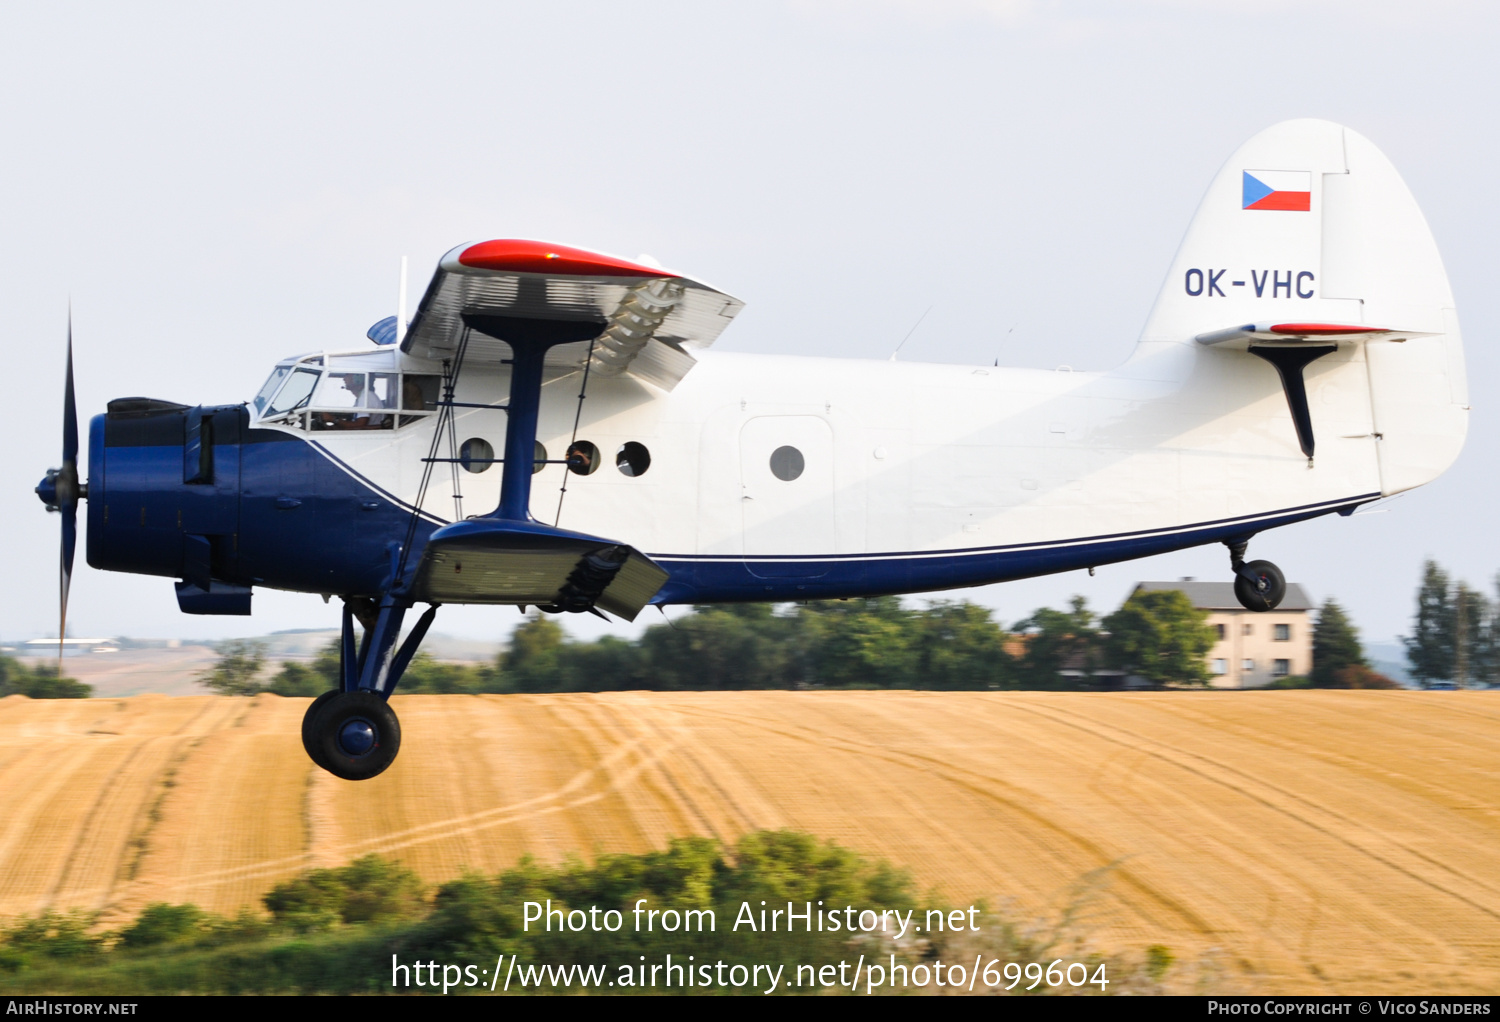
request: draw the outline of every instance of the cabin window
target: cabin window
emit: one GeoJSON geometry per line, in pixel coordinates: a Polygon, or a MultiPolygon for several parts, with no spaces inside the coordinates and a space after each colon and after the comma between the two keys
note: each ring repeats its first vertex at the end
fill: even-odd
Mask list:
{"type": "Polygon", "coordinates": [[[800,477],[805,468],[805,461],[803,455],[797,448],[790,446],[782,446],[772,453],[770,459],[770,469],[777,478],[784,481],[792,481],[800,477]]]}
{"type": "Polygon", "coordinates": [[[651,458],[648,449],[642,444],[631,441],[621,446],[617,452],[616,461],[617,467],[622,474],[631,477],[637,477],[643,475],[651,465],[651,458]]]}
{"type": "Polygon", "coordinates": [[[491,444],[481,438],[472,438],[465,441],[460,447],[459,462],[466,471],[477,474],[486,471],[494,464],[494,450],[491,444]]]}
{"type": "Polygon", "coordinates": [[[1291,638],[1291,630],[1289,624],[1277,624],[1273,626],[1274,630],[1274,641],[1289,641],[1291,638]]]}
{"type": "Polygon", "coordinates": [[[591,475],[598,469],[600,456],[598,449],[594,444],[588,441],[578,441],[570,445],[565,456],[568,470],[580,475],[591,475]]]}

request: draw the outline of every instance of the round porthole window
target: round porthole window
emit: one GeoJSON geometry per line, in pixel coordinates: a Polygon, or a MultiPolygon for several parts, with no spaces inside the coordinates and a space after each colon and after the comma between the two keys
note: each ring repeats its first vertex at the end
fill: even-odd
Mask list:
{"type": "Polygon", "coordinates": [[[491,467],[494,462],[494,450],[491,444],[482,438],[472,438],[463,442],[460,448],[459,460],[462,467],[470,473],[482,473],[491,467]]]}
{"type": "Polygon", "coordinates": [[[566,458],[568,470],[580,475],[589,475],[598,470],[600,457],[598,449],[594,444],[588,441],[577,441],[568,448],[566,458]]]}
{"type": "Polygon", "coordinates": [[[535,441],[534,448],[533,474],[537,474],[545,468],[548,456],[547,450],[543,444],[535,441]]]}
{"type": "Polygon", "coordinates": [[[784,481],[791,481],[796,479],[804,472],[805,464],[803,455],[797,448],[789,446],[782,446],[772,453],[770,459],[770,469],[777,478],[784,481]]]}
{"type": "Polygon", "coordinates": [[[622,474],[631,477],[641,476],[647,471],[651,463],[651,458],[648,450],[643,444],[631,441],[622,445],[617,452],[616,461],[617,467],[622,474]]]}

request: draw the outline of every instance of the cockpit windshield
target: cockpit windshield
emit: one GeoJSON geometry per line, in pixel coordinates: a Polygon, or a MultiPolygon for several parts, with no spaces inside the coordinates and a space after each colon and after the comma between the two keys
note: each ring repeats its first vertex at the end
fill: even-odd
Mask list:
{"type": "Polygon", "coordinates": [[[268,406],[263,417],[269,417],[296,410],[306,405],[321,375],[318,370],[304,367],[298,367],[268,406]]]}
{"type": "Polygon", "coordinates": [[[292,366],[278,366],[273,371],[271,375],[255,397],[253,403],[257,414],[264,414],[268,402],[291,371],[292,366]]]}

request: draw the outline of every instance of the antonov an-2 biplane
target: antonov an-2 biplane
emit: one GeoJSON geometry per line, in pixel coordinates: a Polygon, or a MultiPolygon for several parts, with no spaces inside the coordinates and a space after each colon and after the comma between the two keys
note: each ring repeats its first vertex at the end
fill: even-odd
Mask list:
{"type": "Polygon", "coordinates": [[[196,614],[248,614],[256,585],[342,598],[342,686],[311,704],[302,731],[311,759],[343,779],[370,778],[395,759],[401,731],[387,702],[442,603],[503,604],[634,618],[648,604],[798,600],[936,591],[1083,568],[1204,544],[1225,543],[1238,596],[1253,611],[1276,607],[1286,583],[1273,563],[1243,558],[1257,532],[1357,506],[1434,480],[1459,454],[1468,421],[1463,354],[1451,291],[1429,228],[1397,172],[1366,138],[1332,123],[1300,119],[1268,129],[1233,154],[1204,197],[1132,355],[1107,373],[718,353],[709,348],[743,305],[733,297],[675,271],[560,245],[507,239],[460,246],[443,257],[409,325],[392,316],[370,329],[371,346],[311,353],[282,361],[249,404],[211,407],[123,397],[91,420],[87,486],[79,482],[70,341],[62,463],[36,490],[63,517],[63,613],[71,571],[78,499],[88,497],[87,562],[101,569],[175,577],[181,610],[196,614]],[[428,607],[401,642],[402,617],[419,603],[428,607]]]}

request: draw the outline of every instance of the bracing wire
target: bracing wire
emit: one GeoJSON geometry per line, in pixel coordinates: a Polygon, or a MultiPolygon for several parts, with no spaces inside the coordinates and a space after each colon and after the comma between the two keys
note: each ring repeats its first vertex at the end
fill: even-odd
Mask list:
{"type": "Polygon", "coordinates": [[[449,462],[454,508],[454,522],[463,520],[463,501],[461,487],[460,457],[456,437],[456,413],[453,406],[457,375],[462,362],[464,351],[464,345],[462,341],[457,355],[454,372],[447,385],[446,408],[448,414],[446,420],[449,451],[449,462]]]}
{"type": "MultiPolygon", "coordinates": [[[[580,390],[573,428],[568,451],[565,455],[565,462],[577,441],[577,435],[581,419],[581,412],[585,398],[593,354],[597,338],[590,341],[589,353],[584,365],[580,390]]],[[[561,513],[567,490],[568,478],[572,471],[569,465],[565,463],[558,505],[553,526],[559,527],[561,513]]]]}
{"type": "Polygon", "coordinates": [[[431,479],[433,468],[437,461],[437,453],[445,433],[445,429],[453,413],[453,397],[457,378],[462,366],[471,330],[466,327],[460,341],[454,362],[444,361],[444,398],[441,402],[428,455],[424,462],[422,475],[402,546],[392,587],[398,586],[403,578],[431,479]]]}

